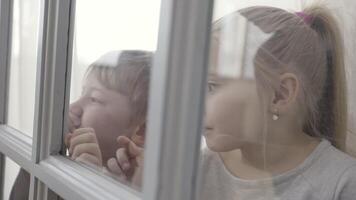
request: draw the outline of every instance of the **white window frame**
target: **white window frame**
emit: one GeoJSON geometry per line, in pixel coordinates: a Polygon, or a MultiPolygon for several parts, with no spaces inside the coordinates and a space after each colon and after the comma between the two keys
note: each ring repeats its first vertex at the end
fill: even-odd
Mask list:
{"type": "Polygon", "coordinates": [[[62,148],[62,134],[66,125],[64,120],[69,106],[69,88],[71,74],[74,22],[75,0],[41,0],[41,6],[37,66],[35,110],[33,138],[7,125],[7,108],[11,44],[12,6],[13,0],[0,0],[0,153],[0,185],[3,189],[4,169],[4,156],[8,157],[31,174],[30,199],[57,199],[56,193],[66,200],[104,199],[109,200],[113,199],[132,200],[138,199],[157,200],[193,200],[197,184],[196,180],[201,134],[201,124],[204,105],[205,82],[206,82],[211,17],[213,8],[213,0],[162,0],[160,22],[158,46],[150,86],[150,98],[148,119],[147,148],[145,152],[145,172],[144,177],[143,192],[139,193],[125,185],[60,155],[62,148]]]}

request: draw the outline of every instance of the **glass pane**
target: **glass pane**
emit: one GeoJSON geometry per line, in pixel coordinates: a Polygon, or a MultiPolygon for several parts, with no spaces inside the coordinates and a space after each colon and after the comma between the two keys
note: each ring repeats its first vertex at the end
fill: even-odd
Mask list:
{"type": "MultiPolygon", "coordinates": [[[[348,115],[349,113],[348,122],[348,127],[347,146],[348,152],[356,158],[356,87],[352,86],[356,83],[356,69],[353,64],[356,62],[354,54],[354,49],[356,42],[356,40],[352,40],[348,39],[349,42],[345,43],[346,47],[347,47],[346,51],[350,53],[346,55],[346,61],[348,80],[348,104],[349,102],[348,109],[348,115]]],[[[352,3],[345,6],[343,12],[345,13],[344,20],[343,29],[347,31],[344,35],[345,38],[352,38],[356,31],[352,27],[353,19],[354,18],[350,16],[355,16],[354,10],[356,6],[356,2],[352,1],[352,3]]]]}
{"type": "Polygon", "coordinates": [[[234,200],[291,199],[295,200],[318,199],[352,199],[355,194],[356,180],[356,160],[343,153],[345,138],[347,113],[344,57],[341,37],[343,29],[336,19],[337,10],[319,6],[302,8],[296,1],[265,1],[261,4],[257,1],[215,1],[214,17],[212,25],[209,74],[207,88],[205,116],[200,165],[200,186],[197,191],[198,200],[211,200],[215,199],[234,200]],[[325,188],[335,188],[330,190],[325,188]]]}
{"type": "Polygon", "coordinates": [[[10,80],[8,116],[8,124],[13,127],[24,132],[32,137],[33,128],[35,89],[37,54],[37,48],[39,21],[40,1],[38,0],[25,1],[15,0],[13,9],[12,40],[10,70],[10,80]]]}
{"type": "Polygon", "coordinates": [[[20,166],[15,163],[15,162],[8,158],[6,158],[4,184],[4,190],[3,199],[5,200],[24,199],[28,199],[28,195],[30,182],[30,176],[26,171],[22,169],[20,171],[20,166]]]}
{"type": "MultiPolygon", "coordinates": [[[[144,144],[150,70],[154,53],[157,43],[160,0],[141,1],[137,0],[127,1],[106,0],[94,1],[76,0],[76,20],[71,87],[71,94],[68,121],[68,132],[65,137],[70,158],[96,168],[115,178],[131,185],[134,178],[134,168],[138,166],[137,160],[130,158],[121,164],[118,160],[117,151],[124,152],[127,142],[141,150],[144,144]],[[118,141],[118,136],[124,136],[118,141]]],[[[125,161],[123,156],[120,161],[125,161]]]]}

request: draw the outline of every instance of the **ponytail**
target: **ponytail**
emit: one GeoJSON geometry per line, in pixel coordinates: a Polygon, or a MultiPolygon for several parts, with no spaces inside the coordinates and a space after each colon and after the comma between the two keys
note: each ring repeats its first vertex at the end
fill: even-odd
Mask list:
{"type": "Polygon", "coordinates": [[[240,10],[240,13],[247,19],[266,33],[274,34],[264,43],[260,47],[255,56],[255,63],[260,63],[255,68],[256,79],[265,85],[275,87],[273,81],[277,82],[275,77],[286,70],[296,74],[300,80],[301,90],[297,97],[300,107],[297,112],[303,119],[303,131],[310,136],[324,138],[330,140],[336,147],[345,151],[347,113],[346,90],[346,79],[345,75],[343,42],[340,30],[335,19],[332,15],[330,10],[322,6],[316,5],[305,9],[301,12],[293,13],[278,8],[262,6],[251,7],[240,10]]]}
{"type": "Polygon", "coordinates": [[[346,85],[346,79],[344,61],[344,55],[343,42],[340,30],[335,19],[327,8],[320,6],[316,6],[307,8],[302,12],[311,17],[309,25],[319,36],[322,44],[325,51],[327,60],[326,64],[327,70],[326,79],[322,95],[317,107],[319,116],[317,127],[322,135],[332,139],[333,144],[342,150],[345,150],[347,123],[347,108],[346,85]]]}

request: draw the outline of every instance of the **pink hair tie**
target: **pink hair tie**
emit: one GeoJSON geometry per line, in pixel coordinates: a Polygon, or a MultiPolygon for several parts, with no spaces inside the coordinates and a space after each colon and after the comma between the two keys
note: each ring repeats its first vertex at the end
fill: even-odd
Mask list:
{"type": "Polygon", "coordinates": [[[313,19],[313,17],[303,12],[296,12],[295,14],[303,19],[303,20],[306,24],[310,25],[313,19]]]}

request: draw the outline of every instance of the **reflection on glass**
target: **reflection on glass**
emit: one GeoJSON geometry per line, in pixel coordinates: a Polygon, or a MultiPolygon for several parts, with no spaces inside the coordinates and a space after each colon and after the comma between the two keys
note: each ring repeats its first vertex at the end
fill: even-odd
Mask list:
{"type": "Polygon", "coordinates": [[[291,12],[274,7],[262,6],[250,7],[228,12],[213,22],[212,34],[209,81],[205,117],[204,144],[201,150],[201,186],[197,191],[198,199],[207,200],[291,199],[296,200],[319,199],[352,199],[355,194],[356,180],[356,161],[339,150],[343,150],[343,136],[346,129],[345,74],[341,34],[332,12],[324,7],[317,5],[313,7],[308,7],[299,12],[291,12]],[[332,188],[337,190],[325,189],[332,188]]]}
{"type": "Polygon", "coordinates": [[[109,171],[130,180],[133,174],[129,171],[133,166],[137,165],[136,161],[126,158],[117,156],[118,151],[126,151],[130,142],[137,150],[144,146],[149,79],[151,64],[152,66],[153,53],[146,51],[130,50],[109,52],[90,65],[84,78],[83,84],[83,88],[81,97],[70,105],[69,114],[69,132],[66,136],[66,143],[71,159],[104,168],[109,171]],[[125,161],[121,166],[118,159],[125,161]]]}
{"type": "Polygon", "coordinates": [[[30,182],[30,178],[28,173],[24,170],[20,168],[17,164],[7,157],[6,159],[4,183],[4,190],[3,199],[5,200],[9,200],[28,199],[28,195],[30,182]]]}
{"type": "Polygon", "coordinates": [[[11,61],[10,66],[10,86],[9,93],[8,124],[19,130],[24,132],[32,137],[33,126],[34,110],[36,69],[37,55],[37,48],[39,21],[40,1],[38,0],[23,1],[15,0],[14,3],[12,31],[11,61]]]}
{"type": "Polygon", "coordinates": [[[69,157],[73,160],[95,168],[111,176],[116,179],[139,187],[139,184],[131,184],[139,175],[141,170],[134,171],[142,163],[140,159],[133,159],[133,154],[143,151],[145,136],[146,117],[150,71],[157,39],[159,7],[161,1],[140,1],[136,0],[123,2],[114,0],[96,1],[91,2],[79,0],[76,6],[76,20],[71,87],[71,101],[68,119],[68,131],[65,135],[65,144],[67,148],[69,157]],[[100,14],[93,15],[92,10],[97,10],[100,14]]]}

